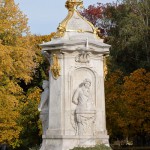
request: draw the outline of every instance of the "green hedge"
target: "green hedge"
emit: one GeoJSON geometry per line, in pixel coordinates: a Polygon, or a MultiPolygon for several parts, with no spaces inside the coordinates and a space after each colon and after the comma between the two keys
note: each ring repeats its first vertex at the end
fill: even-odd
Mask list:
{"type": "Polygon", "coordinates": [[[86,148],[82,147],[77,147],[71,150],[113,150],[111,148],[104,145],[97,145],[94,147],[90,147],[86,148]]]}

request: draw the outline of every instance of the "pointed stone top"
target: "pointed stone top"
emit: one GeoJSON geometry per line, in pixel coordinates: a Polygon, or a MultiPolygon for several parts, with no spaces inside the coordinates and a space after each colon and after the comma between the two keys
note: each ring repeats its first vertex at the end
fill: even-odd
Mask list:
{"type": "Polygon", "coordinates": [[[87,39],[87,36],[93,37],[94,36],[95,38],[99,38],[98,36],[99,30],[96,28],[95,28],[93,24],[88,21],[82,16],[80,14],[77,8],[79,7],[83,7],[83,1],[81,0],[67,0],[65,6],[68,10],[68,14],[66,18],[60,23],[57,29],[57,31],[55,37],[56,38],[63,38],[67,39],[73,37],[80,37],[78,38],[85,36],[87,39]]]}
{"type": "Polygon", "coordinates": [[[88,21],[82,16],[81,17],[80,13],[77,8],[83,6],[83,1],[81,0],[67,0],[65,5],[68,10],[68,14],[66,18],[60,23],[57,29],[57,31],[54,38],[50,41],[42,44],[40,45],[43,49],[42,48],[42,53],[49,59],[50,56],[46,54],[48,53],[45,52],[56,51],[61,50],[61,52],[65,52],[84,51],[97,53],[102,54],[108,54],[110,45],[103,43],[103,39],[100,39],[98,35],[99,31],[97,28],[95,28],[93,24],[88,21]]]}

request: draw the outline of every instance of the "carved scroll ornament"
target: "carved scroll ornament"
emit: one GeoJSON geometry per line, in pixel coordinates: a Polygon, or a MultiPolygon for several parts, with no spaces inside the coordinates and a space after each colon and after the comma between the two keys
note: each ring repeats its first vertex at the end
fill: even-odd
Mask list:
{"type": "Polygon", "coordinates": [[[90,53],[88,52],[82,51],[82,53],[78,54],[75,59],[76,62],[85,63],[89,63],[90,59],[90,53]]]}

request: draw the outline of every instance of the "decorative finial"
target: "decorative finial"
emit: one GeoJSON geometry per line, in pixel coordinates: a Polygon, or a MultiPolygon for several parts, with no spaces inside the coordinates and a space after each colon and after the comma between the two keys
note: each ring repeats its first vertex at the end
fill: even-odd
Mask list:
{"type": "MultiPolygon", "coordinates": [[[[64,36],[66,32],[76,32],[81,33],[86,32],[94,34],[99,38],[98,33],[99,35],[99,30],[96,28],[95,28],[93,24],[88,21],[83,17],[82,17],[77,9],[79,7],[83,8],[83,0],[67,0],[65,5],[68,10],[68,14],[66,18],[60,23],[57,29],[57,31],[54,38],[59,38],[64,36]],[[74,18],[77,18],[82,19],[85,23],[86,24],[87,24],[92,28],[87,31],[81,27],[77,25],[79,27],[77,27],[78,29],[67,28],[67,25],[69,21],[73,18],[73,16],[76,12],[77,17],[74,18]]],[[[88,48],[88,39],[86,44],[87,50],[88,48]]],[[[75,28],[74,26],[73,28],[75,28]]]]}
{"type": "Polygon", "coordinates": [[[81,7],[83,7],[83,1],[81,0],[67,0],[65,5],[68,10],[71,11],[74,9],[75,9],[80,6],[81,7]]]}

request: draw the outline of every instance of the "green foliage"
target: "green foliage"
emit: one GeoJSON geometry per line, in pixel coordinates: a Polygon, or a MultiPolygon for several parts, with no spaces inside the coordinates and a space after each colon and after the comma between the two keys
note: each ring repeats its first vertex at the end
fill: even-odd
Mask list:
{"type": "Polygon", "coordinates": [[[121,0],[119,4],[111,3],[107,4],[103,4],[99,3],[96,5],[92,5],[85,9],[82,13],[85,17],[101,30],[101,35],[106,35],[105,40],[106,42],[112,46],[110,52],[110,61],[111,63],[110,70],[114,72],[117,69],[119,69],[125,73],[128,74],[139,68],[146,68],[148,71],[150,67],[150,48],[149,44],[150,38],[150,1],[148,0],[141,1],[133,0],[121,0]],[[97,13],[101,13],[102,14],[97,14],[97,13]]]}
{"type": "Polygon", "coordinates": [[[88,148],[81,147],[77,147],[71,150],[111,150],[111,148],[106,146],[102,144],[101,145],[97,145],[94,147],[86,147],[88,148]]]}
{"type": "Polygon", "coordinates": [[[137,0],[126,0],[116,7],[114,7],[115,11],[110,11],[112,15],[111,19],[115,21],[116,26],[110,29],[108,32],[110,36],[108,37],[108,41],[112,46],[111,52],[112,64],[112,69],[114,70],[117,68],[121,69],[123,72],[128,74],[139,68],[144,68],[149,69],[150,67],[150,53],[149,40],[150,22],[149,24],[150,15],[149,11],[150,9],[150,5],[148,0],[141,1],[137,2],[137,0]],[[118,11],[120,15],[118,17],[118,11]]]}
{"type": "Polygon", "coordinates": [[[23,102],[21,103],[20,104],[20,113],[19,124],[22,128],[20,135],[20,138],[21,148],[27,148],[36,145],[36,144],[40,144],[41,140],[41,134],[40,129],[41,131],[41,125],[39,119],[39,112],[37,111],[39,100],[40,102],[40,94],[41,90],[37,87],[35,87],[33,88],[28,90],[27,94],[23,102]]]}

